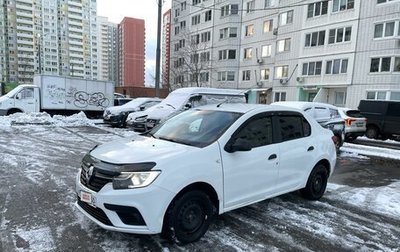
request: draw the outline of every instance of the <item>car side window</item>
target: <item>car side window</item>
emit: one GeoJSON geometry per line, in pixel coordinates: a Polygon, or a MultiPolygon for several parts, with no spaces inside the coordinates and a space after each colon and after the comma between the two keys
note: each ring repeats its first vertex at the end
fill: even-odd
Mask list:
{"type": "Polygon", "coordinates": [[[247,140],[250,144],[252,148],[263,146],[273,143],[272,130],[272,119],[269,115],[264,117],[257,117],[247,122],[245,126],[240,129],[235,135],[235,139],[240,139],[247,140]]]}
{"type": "Polygon", "coordinates": [[[315,107],[315,117],[314,117],[317,121],[322,120],[328,120],[330,118],[330,114],[328,109],[323,107],[315,107]]]}
{"type": "Polygon", "coordinates": [[[34,98],[34,93],[33,88],[27,88],[23,89],[20,93],[21,93],[21,99],[30,99],[34,98]]]}
{"type": "Polygon", "coordinates": [[[282,115],[283,116],[279,116],[279,118],[280,132],[282,141],[288,141],[308,136],[311,134],[311,127],[310,125],[305,118],[301,116],[289,115],[288,116],[282,115]]]}
{"type": "Polygon", "coordinates": [[[331,119],[332,118],[336,118],[340,117],[339,114],[338,110],[334,109],[329,109],[331,119]]]}

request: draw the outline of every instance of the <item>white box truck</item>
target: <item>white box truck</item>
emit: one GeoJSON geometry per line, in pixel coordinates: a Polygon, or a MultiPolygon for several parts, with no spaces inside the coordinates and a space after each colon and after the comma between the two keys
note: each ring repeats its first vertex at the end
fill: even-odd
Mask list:
{"type": "Polygon", "coordinates": [[[7,115],[19,112],[46,112],[50,114],[58,114],[69,115],[80,111],[84,111],[90,117],[103,114],[104,109],[113,105],[114,84],[110,82],[94,80],[87,80],[83,79],[59,76],[43,75],[35,75],[33,85],[20,85],[15,88],[5,95],[0,97],[0,115],[7,115]]]}

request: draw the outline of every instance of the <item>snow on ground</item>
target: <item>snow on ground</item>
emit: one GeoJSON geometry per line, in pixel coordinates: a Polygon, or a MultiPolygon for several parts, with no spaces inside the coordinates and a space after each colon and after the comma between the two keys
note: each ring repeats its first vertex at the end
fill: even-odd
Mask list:
{"type": "Polygon", "coordinates": [[[359,155],[372,156],[378,157],[385,158],[400,160],[400,150],[396,150],[385,148],[377,147],[362,145],[348,143],[344,143],[344,144],[340,149],[342,152],[355,154],[359,155]]]}
{"type": "Polygon", "coordinates": [[[40,113],[16,113],[8,116],[4,116],[0,117],[0,128],[4,128],[9,127],[15,125],[50,125],[62,127],[63,126],[94,126],[94,122],[91,120],[89,120],[83,112],[78,113],[71,116],[67,116],[55,115],[52,117],[45,112],[40,113]]]}
{"type": "Polygon", "coordinates": [[[400,141],[390,140],[385,140],[371,139],[364,136],[360,137],[359,137],[356,139],[368,141],[379,142],[387,143],[396,145],[400,145],[400,141]]]}

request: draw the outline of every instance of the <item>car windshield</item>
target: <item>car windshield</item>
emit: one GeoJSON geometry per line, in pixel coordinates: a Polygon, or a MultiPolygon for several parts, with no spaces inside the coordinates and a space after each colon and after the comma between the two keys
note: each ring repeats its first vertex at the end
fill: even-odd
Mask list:
{"type": "Polygon", "coordinates": [[[362,118],[364,117],[360,112],[359,110],[349,110],[345,112],[347,116],[357,118],[362,118]]]}
{"type": "Polygon", "coordinates": [[[145,100],[146,99],[137,98],[135,99],[134,99],[122,105],[121,107],[126,108],[135,108],[141,105],[145,100]]]}
{"type": "Polygon", "coordinates": [[[197,110],[192,109],[184,112],[176,116],[171,120],[168,120],[164,123],[154,128],[149,134],[156,138],[192,146],[200,147],[204,147],[214,142],[242,115],[241,113],[220,111],[204,110],[197,110]]]}
{"type": "Polygon", "coordinates": [[[164,105],[171,106],[175,109],[178,109],[183,106],[183,103],[187,100],[189,95],[186,93],[170,93],[160,104],[160,105],[164,105]]]}

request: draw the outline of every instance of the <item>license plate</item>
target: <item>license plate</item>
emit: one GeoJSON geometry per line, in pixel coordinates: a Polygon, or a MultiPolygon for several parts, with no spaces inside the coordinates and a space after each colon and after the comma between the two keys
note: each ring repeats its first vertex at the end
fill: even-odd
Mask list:
{"type": "Polygon", "coordinates": [[[356,123],[357,128],[358,127],[360,127],[364,126],[364,123],[356,123]]]}
{"type": "Polygon", "coordinates": [[[153,128],[154,127],[154,123],[146,123],[146,126],[149,128],[153,128]]]}
{"type": "Polygon", "coordinates": [[[81,201],[89,203],[92,203],[92,195],[89,193],[82,191],[81,190],[80,195],[81,201]]]}

